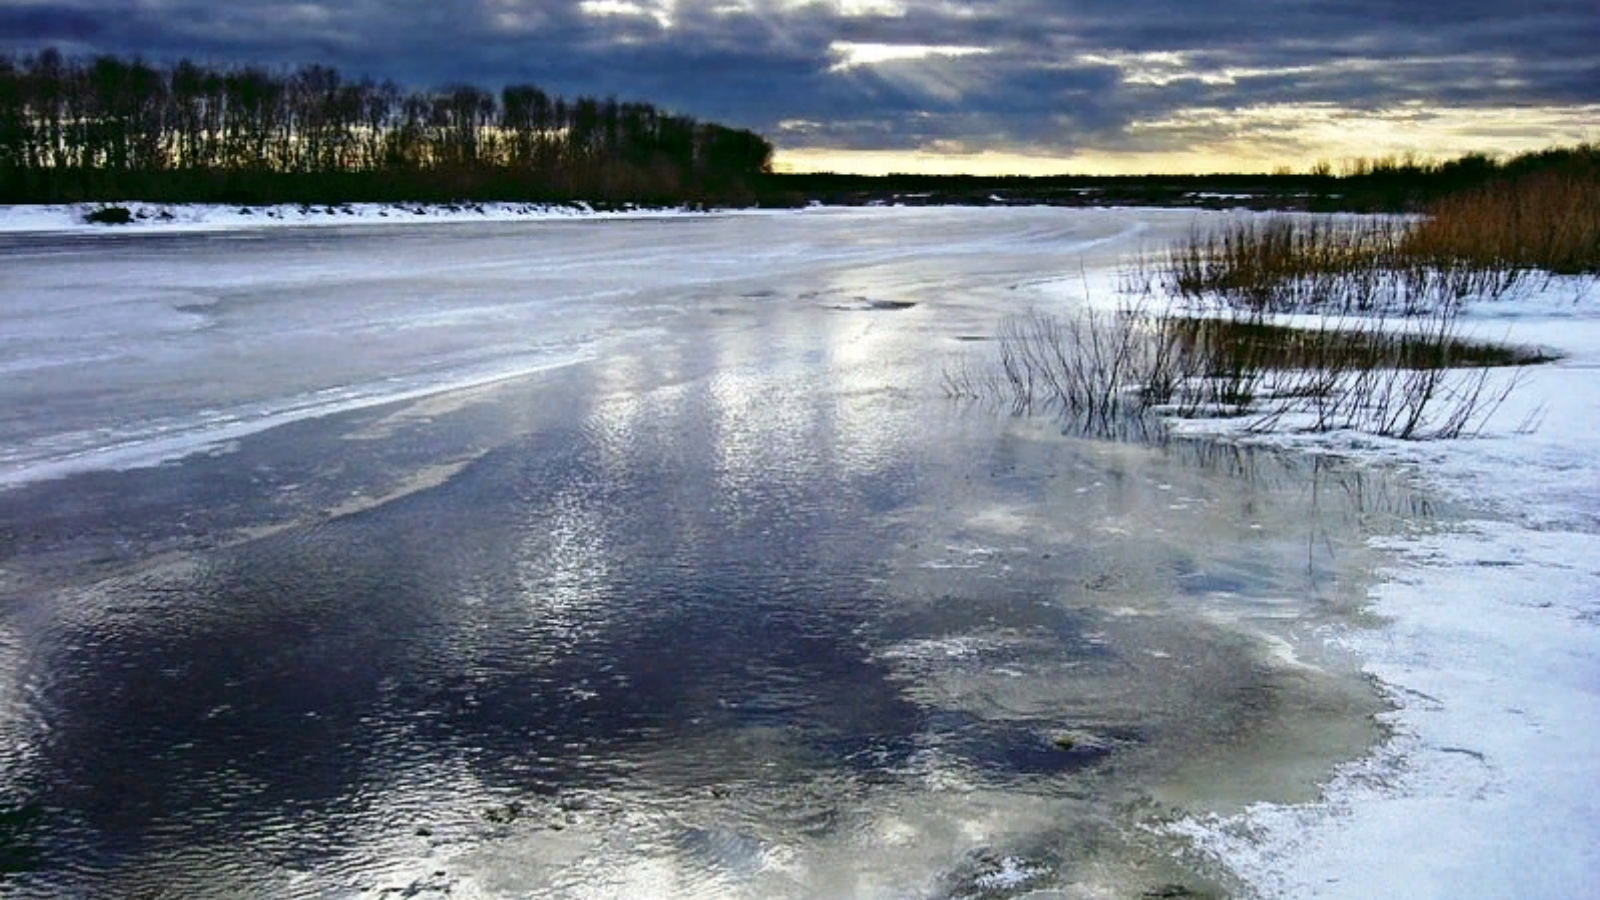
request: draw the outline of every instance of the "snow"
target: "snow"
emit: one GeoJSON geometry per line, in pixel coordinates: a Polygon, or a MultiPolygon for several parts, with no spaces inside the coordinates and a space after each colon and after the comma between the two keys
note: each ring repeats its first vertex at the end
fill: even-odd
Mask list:
{"type": "MultiPolygon", "coordinates": [[[[81,231],[148,232],[158,233],[237,230],[241,228],[331,226],[422,223],[538,221],[580,218],[597,219],[640,219],[705,215],[685,208],[630,208],[599,212],[586,204],[484,203],[423,204],[411,203],[294,204],[259,206],[126,202],[114,204],[82,203],[77,204],[0,206],[0,233],[81,231]],[[86,216],[107,204],[127,208],[135,219],[127,225],[99,225],[86,222],[86,216]]],[[[759,210],[734,210],[732,214],[761,214],[759,210]]]]}
{"type": "Polygon", "coordinates": [[[1413,443],[1348,434],[1275,436],[1261,440],[1409,467],[1437,492],[1476,510],[1465,524],[1384,542],[1396,560],[1370,595],[1370,608],[1385,624],[1334,638],[1359,654],[1397,708],[1383,717],[1393,735],[1375,754],[1339,769],[1317,804],[1258,804],[1234,816],[1192,817],[1169,827],[1247,884],[1247,896],[1298,898],[1592,898],[1600,881],[1600,534],[1600,385],[1600,298],[1591,281],[1555,280],[1535,295],[1469,307],[1468,321],[1485,336],[1556,348],[1564,359],[1532,370],[1476,439],[1413,443]]]}

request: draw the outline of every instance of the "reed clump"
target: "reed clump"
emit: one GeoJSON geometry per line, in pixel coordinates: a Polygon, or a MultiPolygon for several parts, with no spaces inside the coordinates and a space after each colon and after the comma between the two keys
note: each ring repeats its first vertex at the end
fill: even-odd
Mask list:
{"type": "Polygon", "coordinates": [[[1519,158],[1500,168],[1483,161],[1494,180],[1435,199],[1420,217],[1280,215],[1233,220],[1211,229],[1196,228],[1162,254],[1140,261],[1138,276],[1147,290],[1156,288],[1192,307],[1223,306],[1268,313],[1425,315],[1475,299],[1500,300],[1549,274],[1600,275],[1600,147],[1585,145],[1572,150],[1519,158]]]}
{"type": "Polygon", "coordinates": [[[1210,230],[1195,229],[1161,255],[1139,261],[1139,277],[1147,290],[1157,288],[1192,308],[1234,308],[1256,313],[1310,312],[1339,315],[1422,315],[1458,307],[1469,298],[1501,299],[1525,282],[1528,270],[1494,259],[1451,253],[1415,241],[1416,221],[1392,217],[1332,217],[1279,215],[1230,221],[1210,230]]]}
{"type": "Polygon", "coordinates": [[[1444,197],[1420,217],[1275,215],[1231,220],[1209,230],[1195,229],[1162,253],[1142,257],[1125,274],[1122,292],[1136,301],[1112,313],[1087,309],[1064,317],[1031,313],[1006,321],[998,337],[998,357],[989,368],[962,366],[945,374],[945,391],[953,397],[994,398],[1021,415],[1051,408],[1090,431],[1114,434],[1118,421],[1147,414],[1244,417],[1247,430],[1353,431],[1404,439],[1452,438],[1477,431],[1519,383],[1525,366],[1551,359],[1540,351],[1464,340],[1458,325],[1467,300],[1499,300],[1550,274],[1600,275],[1600,150],[1587,147],[1519,158],[1502,167],[1485,158],[1456,165],[1498,174],[1498,180],[1444,197]]]}
{"type": "Polygon", "coordinates": [[[1600,274],[1600,151],[1576,156],[1558,170],[1538,171],[1444,198],[1431,206],[1426,217],[1408,229],[1399,249],[1406,255],[1437,260],[1458,260],[1477,268],[1502,271],[1536,269],[1558,274],[1600,274]]]}

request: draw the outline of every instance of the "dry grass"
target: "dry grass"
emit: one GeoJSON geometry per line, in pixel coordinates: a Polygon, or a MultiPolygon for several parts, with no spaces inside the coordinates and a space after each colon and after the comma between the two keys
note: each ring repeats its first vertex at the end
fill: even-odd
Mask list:
{"type": "Polygon", "coordinates": [[[1258,312],[1425,315],[1475,299],[1501,300],[1540,273],[1600,275],[1600,150],[1586,146],[1562,155],[1548,167],[1504,169],[1504,175],[1490,184],[1444,197],[1419,218],[1278,216],[1235,220],[1205,232],[1197,229],[1162,255],[1141,260],[1136,275],[1146,293],[1156,289],[1191,306],[1219,306],[1258,312]]]}
{"type": "Polygon", "coordinates": [[[1521,381],[1521,366],[1549,360],[1541,353],[1464,341],[1460,336],[1455,308],[1447,307],[1407,320],[1411,327],[1400,331],[1382,317],[1323,318],[1310,328],[1282,329],[1282,338],[1265,342],[1272,350],[1256,352],[1270,362],[1248,427],[1255,432],[1288,429],[1317,432],[1348,430],[1408,440],[1451,438],[1476,433],[1521,381]]]}
{"type": "Polygon", "coordinates": [[[1416,223],[1391,217],[1311,217],[1282,215],[1231,221],[1211,231],[1194,230],[1160,257],[1142,259],[1134,276],[1146,290],[1158,289],[1192,307],[1223,307],[1259,313],[1308,312],[1351,315],[1380,314],[1420,315],[1457,307],[1471,296],[1497,299],[1514,290],[1526,277],[1524,269],[1462,255],[1419,251],[1412,237],[1416,223]]]}
{"type": "Polygon", "coordinates": [[[1476,267],[1505,270],[1534,268],[1561,274],[1600,274],[1600,164],[1575,164],[1559,171],[1538,172],[1446,198],[1431,206],[1427,218],[1409,229],[1400,248],[1404,254],[1426,258],[1468,261],[1476,267]]]}
{"type": "Polygon", "coordinates": [[[1543,272],[1600,274],[1600,155],[1587,147],[1505,168],[1502,181],[1446,198],[1422,218],[1277,216],[1237,219],[1210,231],[1195,230],[1161,255],[1143,257],[1125,276],[1123,291],[1138,302],[1113,313],[1086,310],[1064,318],[1033,313],[1006,321],[998,338],[998,358],[989,367],[960,366],[944,375],[947,395],[996,400],[1020,415],[1051,409],[1088,431],[1111,435],[1143,413],[1244,416],[1251,430],[1355,431],[1404,439],[1449,438],[1475,432],[1519,383],[1523,366],[1548,360],[1538,352],[1465,341],[1458,332],[1459,314],[1468,299],[1501,299],[1543,272]],[[1276,324],[1270,317],[1284,313],[1312,314],[1310,326],[1276,324]]]}

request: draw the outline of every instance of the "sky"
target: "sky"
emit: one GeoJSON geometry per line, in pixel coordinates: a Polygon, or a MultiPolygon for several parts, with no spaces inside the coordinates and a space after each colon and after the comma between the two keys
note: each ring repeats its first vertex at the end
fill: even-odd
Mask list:
{"type": "Polygon", "coordinates": [[[1024,174],[1304,170],[1316,162],[1405,154],[1444,159],[1472,151],[1508,153],[1600,139],[1600,0],[822,0],[344,0],[324,3],[281,0],[0,0],[0,52],[27,54],[51,45],[69,54],[138,54],[149,60],[286,65],[315,62],[417,88],[467,81],[488,87],[527,81],[564,95],[617,96],[760,132],[775,143],[778,170],[1024,174]]]}

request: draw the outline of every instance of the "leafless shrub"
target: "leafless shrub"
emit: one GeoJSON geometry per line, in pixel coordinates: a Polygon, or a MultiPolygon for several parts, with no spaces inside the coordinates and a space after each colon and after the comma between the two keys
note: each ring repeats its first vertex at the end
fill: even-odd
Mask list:
{"type": "Polygon", "coordinates": [[[1200,317],[1173,307],[1152,311],[1146,303],[1131,303],[1111,312],[1088,309],[1064,316],[1030,312],[1002,322],[992,359],[980,364],[968,359],[944,371],[943,384],[947,396],[990,401],[1017,415],[1054,414],[1092,433],[1111,434],[1152,413],[1173,416],[1245,416],[1249,430],[1355,431],[1404,439],[1450,438],[1476,431],[1519,383],[1519,370],[1502,368],[1540,361],[1541,357],[1461,340],[1455,306],[1410,316],[1403,332],[1383,317],[1329,315],[1306,329],[1271,324],[1261,311],[1232,309],[1200,317]]]}
{"type": "Polygon", "coordinates": [[[1273,431],[1287,428],[1318,432],[1348,430],[1403,439],[1441,439],[1476,433],[1522,379],[1523,365],[1545,359],[1539,354],[1518,354],[1504,348],[1489,348],[1460,340],[1457,315],[1448,308],[1411,322],[1422,327],[1399,333],[1381,318],[1324,321],[1305,331],[1308,353],[1297,366],[1272,372],[1268,394],[1253,412],[1252,431],[1273,431]],[[1504,363],[1500,366],[1482,364],[1487,358],[1504,363]]]}

